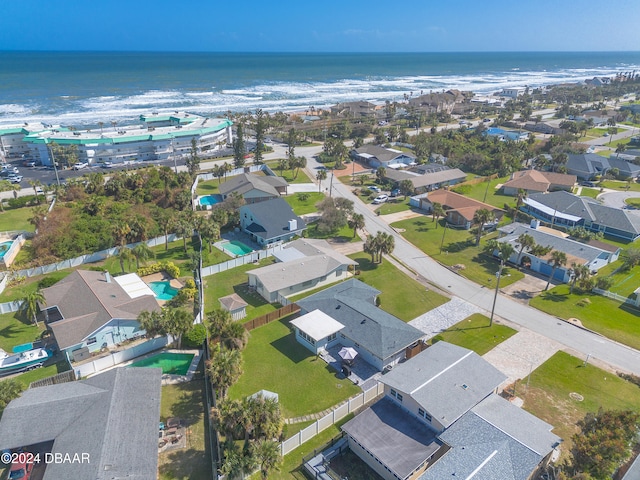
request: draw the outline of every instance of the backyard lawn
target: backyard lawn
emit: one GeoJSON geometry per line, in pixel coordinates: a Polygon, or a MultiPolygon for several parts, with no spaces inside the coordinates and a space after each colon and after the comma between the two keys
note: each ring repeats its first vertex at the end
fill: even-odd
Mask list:
{"type": "Polygon", "coordinates": [[[24,385],[25,388],[28,388],[30,384],[35,381],[53,376],[66,371],[70,370],[69,363],[64,359],[62,354],[58,354],[47,362],[46,366],[22,373],[15,378],[24,385]]]}
{"type": "Polygon", "coordinates": [[[600,193],[600,189],[592,188],[582,187],[580,192],[580,196],[590,197],[595,199],[600,193]]]}
{"type": "Polygon", "coordinates": [[[219,184],[225,181],[225,178],[221,178],[219,182],[218,178],[210,180],[204,181],[199,181],[195,191],[196,195],[212,195],[219,194],[219,184]]]}
{"type": "Polygon", "coordinates": [[[45,279],[54,279],[55,281],[59,281],[69,275],[74,270],[70,269],[66,269],[44,275],[35,276],[26,278],[24,282],[18,285],[6,288],[0,295],[0,303],[5,303],[23,298],[26,294],[37,290],[40,288],[39,283],[45,279]]]}
{"type": "Polygon", "coordinates": [[[4,213],[0,211],[0,231],[12,231],[23,230],[33,232],[36,228],[28,221],[33,215],[33,207],[26,207],[11,209],[5,207],[4,213]]]}
{"type": "Polygon", "coordinates": [[[297,174],[294,178],[295,171],[293,172],[289,169],[281,171],[277,168],[279,160],[271,160],[266,163],[277,176],[281,176],[290,184],[313,183],[303,169],[299,169],[297,174]]]}
{"type": "Polygon", "coordinates": [[[303,194],[299,193],[294,194],[283,197],[286,202],[290,205],[296,215],[303,215],[315,212],[317,211],[316,204],[320,202],[324,197],[324,193],[312,192],[308,192],[303,194]],[[301,199],[306,197],[306,199],[301,199]]]}
{"type": "Polygon", "coordinates": [[[501,189],[496,189],[496,185],[503,184],[509,180],[511,176],[506,176],[490,180],[489,182],[485,181],[474,185],[456,185],[451,188],[452,191],[459,193],[463,195],[499,208],[503,209],[505,202],[515,208],[515,197],[501,194],[501,189]]]}
{"type": "Polygon", "coordinates": [[[431,341],[442,340],[474,351],[479,355],[483,355],[516,333],[517,331],[509,327],[494,322],[491,328],[489,325],[490,319],[482,314],[474,314],[434,337],[431,341]]]}
{"type": "Polygon", "coordinates": [[[560,285],[532,299],[530,305],[552,315],[565,319],[576,318],[580,320],[585,327],[595,331],[607,337],[636,349],[640,349],[640,310],[605,297],[593,294],[583,294],[576,291],[569,295],[569,285],[560,285]]]}
{"type": "Polygon", "coordinates": [[[348,256],[359,263],[358,269],[362,273],[355,278],[383,292],[378,297],[380,301],[380,307],[384,310],[407,322],[412,320],[420,315],[437,307],[449,301],[449,299],[425,287],[396,268],[387,258],[380,264],[372,263],[369,255],[362,253],[357,253],[348,256]]]}
{"type": "Polygon", "coordinates": [[[258,265],[250,264],[241,266],[213,275],[204,278],[204,283],[205,311],[209,312],[220,308],[219,298],[229,295],[235,292],[239,295],[249,304],[246,308],[247,316],[245,320],[246,321],[275,310],[275,307],[267,302],[257,292],[248,290],[248,278],[246,272],[254,269],[274,263],[273,257],[261,260],[258,265]]]}
{"type": "Polygon", "coordinates": [[[161,388],[161,418],[164,422],[168,417],[178,417],[187,423],[188,427],[187,440],[187,448],[174,451],[170,451],[159,454],[159,479],[164,480],[210,479],[212,472],[209,447],[209,440],[204,415],[205,395],[202,374],[202,362],[198,368],[198,372],[192,381],[173,385],[166,385],[161,388]]]}
{"type": "Polygon", "coordinates": [[[616,376],[616,375],[591,365],[583,366],[584,360],[560,351],[532,372],[528,390],[526,378],[520,381],[516,389],[517,395],[524,399],[524,408],[531,413],[554,426],[553,432],[564,439],[562,450],[565,455],[571,448],[571,436],[579,430],[575,425],[588,412],[597,412],[599,407],[609,410],[640,409],[640,388],[635,385],[616,376]],[[573,399],[570,393],[579,394],[584,400],[573,399]]]}
{"type": "Polygon", "coordinates": [[[318,232],[317,227],[317,222],[313,223],[308,225],[307,224],[306,237],[310,238],[323,239],[334,239],[338,241],[347,242],[355,242],[360,241],[359,237],[354,235],[353,229],[346,225],[340,229],[336,232],[332,232],[327,234],[318,232]]]}
{"type": "MultiPolygon", "coordinates": [[[[479,284],[494,287],[495,283],[495,275],[499,266],[498,261],[482,252],[482,246],[487,239],[496,237],[495,233],[483,236],[480,247],[475,246],[474,236],[467,230],[459,230],[450,228],[444,229],[444,220],[440,219],[437,227],[430,216],[425,215],[391,224],[410,242],[437,261],[448,266],[463,266],[457,270],[461,275],[479,284]],[[441,254],[440,249],[441,243],[443,245],[441,254]]],[[[505,287],[525,277],[523,273],[512,267],[504,267],[500,287],[505,287]]]]}
{"type": "Polygon", "coordinates": [[[338,378],[338,373],[310,351],[296,341],[295,336],[290,329],[289,322],[293,317],[289,316],[278,321],[274,321],[251,331],[248,344],[243,352],[244,372],[236,384],[229,389],[229,397],[236,399],[240,399],[264,389],[278,393],[280,405],[285,419],[323,411],[359,393],[360,389],[348,380],[338,378]]]}
{"type": "Polygon", "coordinates": [[[628,190],[638,192],[640,191],[640,183],[635,182],[631,182],[612,180],[606,180],[602,182],[602,187],[610,189],[626,191],[628,190]]]}
{"type": "Polygon", "coordinates": [[[35,326],[22,317],[21,313],[15,312],[13,313],[0,314],[0,348],[10,353],[14,346],[32,342],[39,338],[45,328],[41,321],[39,326],[35,326]]]}

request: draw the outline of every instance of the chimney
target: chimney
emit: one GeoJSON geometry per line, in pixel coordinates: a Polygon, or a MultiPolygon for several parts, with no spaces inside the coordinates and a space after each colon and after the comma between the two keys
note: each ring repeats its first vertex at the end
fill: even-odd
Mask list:
{"type": "Polygon", "coordinates": [[[288,225],[289,223],[289,231],[293,231],[297,230],[297,219],[291,219],[293,220],[289,220],[288,225]]]}
{"type": "Polygon", "coordinates": [[[104,271],[105,279],[106,283],[111,283],[111,277],[109,272],[108,271],[104,271]]]}

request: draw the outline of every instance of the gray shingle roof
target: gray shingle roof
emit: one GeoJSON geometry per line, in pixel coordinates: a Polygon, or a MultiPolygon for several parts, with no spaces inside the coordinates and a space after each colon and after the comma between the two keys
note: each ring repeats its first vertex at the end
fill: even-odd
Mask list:
{"type": "Polygon", "coordinates": [[[496,395],[491,395],[467,413],[440,435],[439,439],[453,447],[421,476],[419,480],[439,480],[445,478],[467,478],[474,472],[473,480],[526,480],[541,461],[560,441],[559,437],[550,432],[552,426],[496,395]]]}
{"type": "Polygon", "coordinates": [[[471,350],[440,341],[404,363],[398,365],[381,379],[385,384],[410,396],[446,428],[454,422],[470,409],[494,391],[507,377],[471,350]]]}
{"type": "Polygon", "coordinates": [[[593,153],[588,153],[584,154],[568,154],[567,159],[566,168],[569,173],[572,173],[584,178],[589,178],[602,172],[609,169],[610,165],[607,158],[601,156],[593,153]]]}
{"type": "Polygon", "coordinates": [[[416,420],[389,399],[385,397],[342,426],[342,430],[351,436],[387,466],[400,478],[405,478],[440,448],[441,443],[437,441],[435,433],[423,423],[416,420]]]}
{"type": "Polygon", "coordinates": [[[54,285],[42,290],[47,307],[57,306],[64,319],[48,324],[53,332],[59,347],[63,349],[72,346],[81,342],[91,334],[114,318],[135,320],[142,310],[153,311],[161,309],[154,296],[145,295],[132,299],[119,284],[112,279],[107,283],[104,273],[95,271],[77,270],[54,285]]]}
{"type": "Polygon", "coordinates": [[[46,441],[53,441],[52,453],[89,453],[90,462],[79,464],[48,464],[43,480],[55,480],[77,478],[103,480],[118,478],[156,479],[158,454],[157,448],[160,405],[161,370],[149,368],[117,368],[85,380],[30,389],[8,405],[0,422],[0,449],[15,448],[46,441]]]}
{"type": "Polygon", "coordinates": [[[271,196],[277,197],[280,195],[277,188],[286,187],[288,184],[284,178],[275,176],[259,176],[248,173],[244,173],[233,177],[220,185],[219,189],[221,194],[226,196],[231,193],[235,193],[242,195],[253,189],[262,191],[271,196]]]}
{"type": "Polygon", "coordinates": [[[423,338],[424,333],[374,305],[375,298],[379,291],[355,279],[351,279],[341,283],[296,302],[305,313],[318,309],[346,326],[342,331],[346,336],[379,358],[385,359],[423,338]]]}
{"type": "Polygon", "coordinates": [[[255,221],[247,227],[247,230],[266,240],[272,239],[283,235],[289,232],[289,221],[295,219],[297,222],[297,228],[294,232],[300,232],[306,228],[306,224],[303,219],[295,214],[287,202],[281,198],[275,198],[265,201],[240,207],[240,213],[241,217],[246,212],[251,212],[255,221]]]}

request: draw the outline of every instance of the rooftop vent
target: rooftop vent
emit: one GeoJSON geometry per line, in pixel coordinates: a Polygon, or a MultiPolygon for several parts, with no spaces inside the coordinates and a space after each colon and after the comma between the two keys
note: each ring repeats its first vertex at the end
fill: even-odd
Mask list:
{"type": "Polygon", "coordinates": [[[462,384],[462,388],[465,390],[467,390],[469,388],[467,384],[462,384]]]}

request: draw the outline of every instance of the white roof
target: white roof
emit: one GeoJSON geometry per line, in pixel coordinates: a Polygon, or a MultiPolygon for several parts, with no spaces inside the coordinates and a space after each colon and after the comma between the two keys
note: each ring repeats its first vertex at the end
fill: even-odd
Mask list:
{"type": "Polygon", "coordinates": [[[315,341],[318,341],[341,330],[345,326],[320,310],[316,309],[307,314],[292,320],[290,323],[305,333],[315,341]]]}
{"type": "Polygon", "coordinates": [[[154,292],[151,289],[136,273],[132,273],[115,277],[113,278],[131,298],[135,298],[147,295],[155,296],[154,292]]]}
{"type": "Polygon", "coordinates": [[[526,204],[531,206],[549,215],[568,220],[574,222],[581,220],[581,217],[576,216],[568,214],[552,208],[548,206],[534,200],[530,198],[525,198],[524,201],[526,204]]]}

